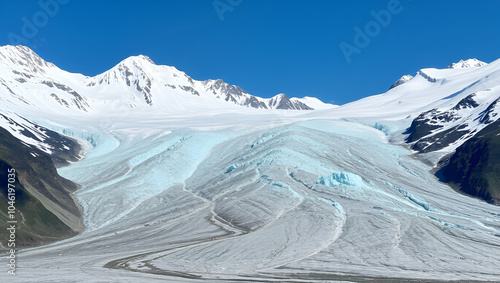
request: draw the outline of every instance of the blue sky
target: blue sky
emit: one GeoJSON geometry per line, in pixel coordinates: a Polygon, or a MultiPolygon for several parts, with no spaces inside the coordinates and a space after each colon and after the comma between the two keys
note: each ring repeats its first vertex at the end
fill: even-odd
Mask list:
{"type": "Polygon", "coordinates": [[[282,92],[291,97],[315,96],[326,102],[344,104],[367,96],[385,92],[395,80],[406,74],[415,74],[419,69],[427,67],[444,68],[460,59],[477,58],[488,63],[500,58],[500,1],[484,0],[467,1],[395,0],[307,0],[201,0],[197,1],[127,0],[44,0],[36,1],[14,0],[0,0],[0,45],[20,43],[31,48],[45,59],[68,71],[96,75],[112,67],[128,56],[145,54],[158,64],[175,66],[197,80],[220,79],[239,86],[256,96],[269,97],[282,92]]]}

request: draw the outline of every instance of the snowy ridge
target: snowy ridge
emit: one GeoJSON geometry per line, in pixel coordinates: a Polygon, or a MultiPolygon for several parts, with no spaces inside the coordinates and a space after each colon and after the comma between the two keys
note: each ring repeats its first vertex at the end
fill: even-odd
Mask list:
{"type": "Polygon", "coordinates": [[[5,113],[5,115],[0,113],[0,127],[6,129],[15,137],[20,140],[27,145],[32,145],[46,153],[51,154],[54,148],[47,144],[43,143],[48,137],[45,132],[40,130],[33,124],[25,120],[13,113],[5,113]]]}
{"type": "MultiPolygon", "coordinates": [[[[20,106],[28,110],[27,105],[36,107],[40,111],[75,112],[88,112],[95,115],[110,114],[117,114],[124,111],[131,111],[135,108],[147,109],[154,106],[155,111],[171,112],[178,112],[188,109],[196,110],[219,109],[223,110],[236,109],[234,105],[260,109],[305,110],[314,109],[300,99],[289,100],[285,95],[281,94],[269,99],[260,98],[249,94],[238,86],[229,85],[221,80],[196,81],[183,72],[173,67],[156,65],[149,57],[141,55],[127,58],[108,71],[94,77],[86,77],[82,75],[68,73],[45,61],[28,48],[21,46],[5,46],[0,48],[0,87],[6,95],[0,97],[6,103],[15,107],[20,106]]],[[[329,107],[318,101],[313,101],[315,105],[321,108],[329,107]]]]}
{"type": "Polygon", "coordinates": [[[412,143],[412,148],[421,152],[427,152],[445,149],[444,152],[450,152],[462,144],[488,125],[496,121],[499,117],[500,109],[499,105],[500,90],[500,86],[492,89],[473,93],[465,97],[452,107],[447,108],[433,109],[422,113],[414,120],[410,128],[411,134],[408,138],[409,142],[412,143]]]}
{"type": "Polygon", "coordinates": [[[461,60],[457,63],[453,63],[447,68],[452,69],[469,68],[473,68],[482,67],[486,65],[487,65],[487,63],[480,61],[474,58],[475,59],[461,60]]]}
{"type": "MultiPolygon", "coordinates": [[[[80,161],[82,152],[80,152],[83,148],[74,139],[70,138],[64,133],[58,133],[33,122],[18,114],[7,111],[0,115],[0,127],[8,131],[25,145],[29,147],[38,149],[48,154],[56,165],[68,165],[68,162],[80,161]]],[[[31,154],[34,156],[37,154],[33,153],[31,154]]]]}
{"type": "MultiPolygon", "coordinates": [[[[400,133],[407,135],[405,140],[392,136],[397,140],[409,143],[413,149],[420,153],[426,153],[429,162],[436,164],[443,157],[450,153],[488,125],[499,119],[497,104],[500,97],[500,60],[488,64],[481,64],[481,67],[440,69],[428,68],[418,71],[414,78],[389,90],[385,94],[368,97],[355,102],[344,105],[332,111],[332,116],[345,118],[350,117],[358,119],[398,120],[407,122],[401,124],[400,133]]],[[[476,62],[468,60],[463,62],[476,62]]]]}
{"type": "Polygon", "coordinates": [[[56,69],[55,65],[47,62],[41,58],[29,48],[24,46],[3,46],[0,53],[0,60],[3,65],[13,65],[18,66],[17,70],[25,72],[20,74],[21,75],[29,78],[31,73],[40,74],[46,74],[52,70],[56,69]]]}
{"type": "Polygon", "coordinates": [[[452,107],[462,99],[471,94],[478,91],[482,91],[497,86],[498,71],[500,70],[500,61],[498,60],[480,68],[448,69],[437,69],[429,68],[418,71],[414,78],[399,86],[394,88],[383,94],[371,96],[354,102],[343,105],[331,112],[336,117],[384,117],[392,119],[403,119],[410,115],[418,115],[423,112],[444,105],[448,104],[452,107]]]}
{"type": "Polygon", "coordinates": [[[322,110],[331,109],[339,107],[338,105],[331,104],[322,102],[322,101],[314,97],[310,97],[306,96],[306,97],[300,99],[298,98],[290,98],[290,101],[295,102],[295,101],[300,102],[301,102],[312,108],[316,110],[322,110]]]}
{"type": "Polygon", "coordinates": [[[414,78],[412,77],[414,76],[408,75],[404,75],[391,86],[390,89],[392,89],[409,81],[414,78]]]}

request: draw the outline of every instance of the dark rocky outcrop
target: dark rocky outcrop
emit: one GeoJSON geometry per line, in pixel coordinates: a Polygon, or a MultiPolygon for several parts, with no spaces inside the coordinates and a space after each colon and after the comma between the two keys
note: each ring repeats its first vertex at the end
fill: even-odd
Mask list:
{"type": "Polygon", "coordinates": [[[13,167],[16,171],[15,188],[15,202],[17,227],[16,234],[16,248],[41,245],[60,240],[76,235],[83,230],[81,209],[72,197],[72,193],[77,189],[77,185],[59,176],[50,156],[37,148],[27,145],[10,134],[7,130],[0,128],[0,242],[3,248],[7,246],[8,234],[7,226],[8,216],[8,170],[13,167]]]}
{"type": "Polygon", "coordinates": [[[459,185],[460,190],[470,195],[479,197],[493,204],[500,204],[500,121],[496,121],[495,123],[491,124],[479,132],[472,138],[459,147],[451,157],[448,164],[440,170],[440,174],[444,177],[444,180],[459,185]]]}

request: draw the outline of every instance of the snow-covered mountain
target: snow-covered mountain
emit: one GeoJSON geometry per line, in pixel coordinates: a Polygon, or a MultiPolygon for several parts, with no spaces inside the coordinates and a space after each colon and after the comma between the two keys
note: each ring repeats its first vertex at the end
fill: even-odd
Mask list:
{"type": "MultiPolygon", "coordinates": [[[[94,77],[88,77],[78,74],[68,73],[45,61],[27,47],[19,46],[2,46],[0,50],[0,86],[10,97],[2,97],[4,104],[22,104],[37,108],[42,111],[87,112],[98,114],[137,108],[141,108],[148,112],[151,107],[157,108],[153,111],[176,112],[191,109],[198,111],[205,109],[234,109],[234,105],[260,109],[309,110],[314,109],[301,99],[289,99],[282,93],[266,100],[249,94],[238,86],[230,85],[221,80],[196,81],[183,72],[169,66],[159,66],[146,56],[135,56],[127,58],[111,69],[94,77]]],[[[322,108],[330,108],[335,106],[314,101],[315,106],[322,108]]]]}
{"type": "Polygon", "coordinates": [[[451,145],[456,147],[499,118],[497,117],[500,112],[500,89],[498,86],[469,94],[452,107],[435,108],[422,113],[413,121],[411,126],[408,131],[410,134],[407,141],[412,144],[412,148],[421,152],[427,152],[440,150],[446,148],[449,153],[451,145]]]}
{"type": "MultiPolygon", "coordinates": [[[[438,69],[430,68],[419,70],[414,77],[405,76],[400,80],[386,93],[365,98],[342,106],[332,110],[332,116],[339,117],[368,118],[399,120],[403,122],[405,128],[402,132],[408,135],[406,141],[416,150],[422,153],[440,151],[432,162],[437,162],[441,157],[452,152],[465,141],[479,131],[499,118],[498,100],[500,96],[500,61],[498,60],[489,64],[481,63],[481,67],[438,69]]],[[[469,63],[478,61],[471,59],[452,64],[452,66],[463,65],[464,62],[469,63]]]]}
{"type": "Polygon", "coordinates": [[[453,63],[449,66],[447,67],[450,69],[469,68],[483,67],[483,66],[487,65],[487,63],[480,61],[474,58],[475,59],[461,60],[457,63],[453,63]]]}
{"type": "MultiPolygon", "coordinates": [[[[17,133],[22,142],[51,151],[49,131],[78,140],[86,156],[57,172],[80,186],[74,195],[83,209],[85,232],[73,238],[49,246],[20,251],[24,271],[12,282],[102,282],[112,280],[127,282],[199,282],[210,279],[219,282],[294,281],[419,282],[431,280],[496,281],[500,275],[500,208],[457,192],[430,173],[443,158],[464,146],[463,154],[451,160],[453,172],[465,171],[460,166],[476,146],[490,141],[497,141],[498,111],[500,60],[480,67],[444,69],[423,69],[387,92],[334,108],[312,98],[288,99],[283,95],[267,100],[249,96],[243,90],[220,81],[196,81],[172,67],[156,66],[144,56],[128,58],[110,70],[96,77],[68,73],[35,57],[28,49],[9,47],[10,56],[1,57],[0,108],[6,130],[17,133]],[[279,111],[271,108],[301,109],[300,102],[319,111],[279,111]]],[[[496,151],[484,145],[481,158],[495,158],[496,151]]],[[[474,185],[482,182],[480,172],[465,181],[474,185]]],[[[496,182],[495,162],[490,162],[489,178],[496,182]]]]}
{"type": "MultiPolygon", "coordinates": [[[[486,64],[479,61],[481,66],[448,69],[446,70],[426,69],[419,71],[420,83],[417,78],[402,86],[400,90],[412,92],[414,89],[421,93],[420,97],[415,94],[414,100],[429,99],[429,103],[418,110],[418,116],[412,119],[412,123],[408,130],[407,142],[411,144],[412,148],[423,153],[436,151],[443,153],[439,157],[452,152],[459,146],[487,126],[499,119],[500,107],[499,103],[500,97],[500,63],[498,60],[490,64],[486,64]]],[[[451,66],[467,65],[478,60],[473,59],[456,63],[451,66]]]]}

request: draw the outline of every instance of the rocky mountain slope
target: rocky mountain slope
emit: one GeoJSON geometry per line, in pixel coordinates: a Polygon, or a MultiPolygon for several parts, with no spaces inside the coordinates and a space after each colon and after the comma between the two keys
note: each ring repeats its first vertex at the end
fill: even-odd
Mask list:
{"type": "Polygon", "coordinates": [[[497,120],[477,133],[476,135],[457,148],[455,152],[451,157],[448,163],[441,171],[445,181],[452,182],[458,185],[462,191],[473,196],[479,197],[493,204],[500,204],[500,121],[497,120]]]}
{"type": "MultiPolygon", "coordinates": [[[[483,76],[474,79],[467,85],[458,91],[450,93],[441,103],[437,103],[432,109],[423,112],[414,119],[406,132],[407,136],[406,141],[413,149],[421,154],[434,154],[438,153],[440,166],[445,166],[438,172],[446,178],[442,180],[453,182],[464,192],[473,196],[478,196],[491,203],[499,204],[500,187],[498,181],[492,176],[500,176],[500,168],[494,165],[500,161],[495,153],[495,138],[499,128],[498,122],[500,111],[500,73],[493,65],[489,71],[487,64],[474,59],[451,64],[449,69],[461,69],[467,72],[483,74],[483,76]]],[[[435,80],[434,84],[448,84],[454,77],[435,80]]],[[[465,75],[459,73],[460,78],[465,75]]]]}
{"type": "Polygon", "coordinates": [[[16,224],[16,248],[46,244],[73,236],[83,231],[82,218],[82,211],[71,195],[77,190],[76,184],[59,176],[49,155],[36,148],[27,145],[10,134],[7,130],[0,128],[0,236],[0,245],[5,248],[8,240],[8,220],[14,220],[8,218],[8,170],[14,168],[16,177],[14,206],[16,210],[15,216],[16,224]]]}

